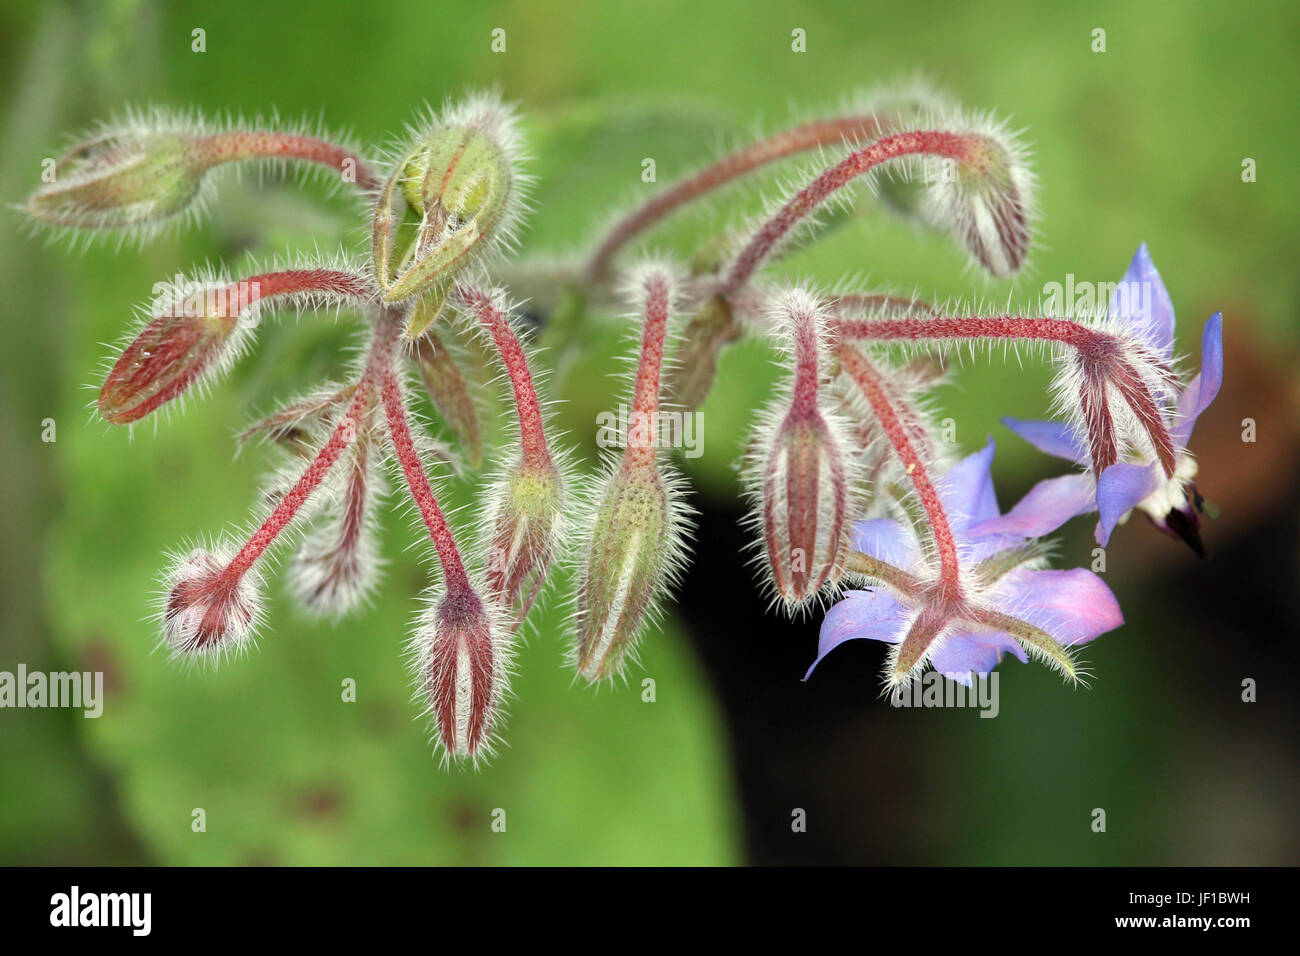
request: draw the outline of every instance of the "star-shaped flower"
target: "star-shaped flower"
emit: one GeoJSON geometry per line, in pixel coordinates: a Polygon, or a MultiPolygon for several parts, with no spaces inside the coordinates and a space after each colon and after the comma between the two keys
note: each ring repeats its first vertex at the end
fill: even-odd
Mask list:
{"type": "Polygon", "coordinates": [[[1000,515],[990,472],[995,447],[991,439],[985,448],[960,462],[934,483],[960,556],[961,592],[955,596],[936,587],[936,569],[912,526],[888,517],[858,521],[854,525],[852,570],[878,585],[868,590],[851,590],[827,613],[821,628],[817,658],[807,675],[835,648],[848,639],[872,639],[900,646],[890,660],[889,683],[897,684],[923,669],[926,662],[949,678],[969,684],[973,675],[987,675],[1008,651],[1024,662],[1030,654],[1043,658],[1073,678],[1078,676],[1070,650],[1124,623],[1115,597],[1099,577],[1086,569],[1042,570],[1043,549],[1023,534],[982,530],[1000,515]]]}

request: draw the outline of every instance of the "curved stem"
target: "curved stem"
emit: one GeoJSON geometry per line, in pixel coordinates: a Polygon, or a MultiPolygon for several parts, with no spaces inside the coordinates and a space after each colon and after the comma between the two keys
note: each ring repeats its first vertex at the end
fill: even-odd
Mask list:
{"type": "Polygon", "coordinates": [[[551,464],[541,407],[533,382],[526,355],[505,312],[482,290],[471,287],[458,287],[454,295],[468,308],[473,311],[490,334],[511,381],[518,417],[523,459],[529,466],[544,467],[551,464]]]}
{"type": "Polygon", "coordinates": [[[377,171],[358,155],[338,145],[309,136],[266,131],[228,131],[194,138],[192,145],[210,167],[228,162],[263,159],[294,159],[318,164],[333,169],[343,176],[350,161],[356,187],[364,191],[377,189],[382,181],[377,171]]]}
{"type": "MultiPolygon", "coordinates": [[[[1074,349],[1080,358],[1082,377],[1080,401],[1087,430],[1094,474],[1099,475],[1119,457],[1113,418],[1106,396],[1107,385],[1115,387],[1149,439],[1166,474],[1172,478],[1176,468],[1175,445],[1148,385],[1125,356],[1122,340],[1113,334],[1069,319],[1012,316],[964,317],[943,316],[931,318],[888,318],[864,320],[838,319],[831,328],[843,341],[908,341],[941,340],[1039,341],[1059,343],[1074,349]]],[[[1152,361],[1161,376],[1172,376],[1172,371],[1162,362],[1152,361]]]]}
{"type": "Polygon", "coordinates": [[[222,577],[228,584],[237,581],[262,556],[271,544],[289,525],[301,507],[314,492],[346,449],[357,439],[369,408],[378,378],[385,373],[389,374],[398,328],[390,319],[382,317],[378,320],[367,357],[366,365],[348,408],[333,430],[329,438],[305,471],[222,572],[222,577]]]}
{"type": "Polygon", "coordinates": [[[911,155],[931,155],[960,160],[969,159],[976,138],[969,135],[933,130],[919,130],[887,136],[851,154],[825,171],[797,193],[758,229],[735,259],[719,291],[729,297],[745,285],[781,240],[802,220],[848,183],[885,162],[911,155]]]}
{"type": "Polygon", "coordinates": [[[940,588],[946,598],[954,602],[960,598],[960,576],[956,543],[945,511],[924,463],[909,436],[907,427],[891,399],[879,374],[858,350],[848,345],[841,345],[838,351],[842,367],[858,386],[880,422],[882,428],[904,468],[921,503],[940,564],[940,588]]]}
{"type": "Polygon", "coordinates": [[[859,137],[873,137],[879,134],[881,123],[876,116],[847,116],[814,121],[783,131],[744,148],[669,187],[617,222],[599,243],[582,271],[588,282],[598,281],[606,275],[615,254],[631,239],[680,208],[709,192],[718,189],[763,166],[797,153],[821,147],[834,146],[859,137]]]}
{"type": "Polygon", "coordinates": [[[449,595],[472,593],[472,588],[453,536],[443,513],[431,488],[418,453],[413,444],[400,384],[392,368],[384,369],[379,385],[381,397],[397,457],[412,495],[427,528],[438,555],[449,595]]]}
{"type": "Polygon", "coordinates": [[[647,276],[644,286],[645,299],[643,328],[640,354],[634,389],[632,409],[632,424],[642,426],[630,428],[624,459],[624,467],[629,469],[635,466],[653,467],[657,447],[660,382],[669,312],[670,280],[665,273],[654,271],[647,276]],[[632,441],[633,434],[645,436],[645,441],[632,441]]]}

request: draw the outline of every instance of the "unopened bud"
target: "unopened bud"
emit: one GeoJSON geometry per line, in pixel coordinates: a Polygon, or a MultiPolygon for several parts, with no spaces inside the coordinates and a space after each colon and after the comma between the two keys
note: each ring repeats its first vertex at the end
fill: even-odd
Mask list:
{"type": "Polygon", "coordinates": [[[761,510],[759,518],[770,572],[778,595],[789,609],[807,604],[824,585],[837,583],[844,570],[850,543],[849,503],[853,463],[841,434],[848,432],[837,418],[828,419],[820,404],[820,360],[826,315],[817,297],[798,287],[785,295],[773,312],[789,331],[794,369],[789,395],[770,409],[755,441],[756,453],[750,458],[749,492],[761,510]]]}
{"type": "Polygon", "coordinates": [[[429,129],[421,133],[403,155],[380,193],[372,233],[372,248],[377,280],[385,302],[396,302],[424,292],[444,301],[456,274],[494,245],[509,239],[518,202],[514,118],[498,101],[484,99],[448,112],[429,129]]]}
{"type": "Polygon", "coordinates": [[[493,498],[486,580],[486,592],[504,607],[515,611],[514,626],[518,625],[526,616],[545,581],[559,544],[563,515],[563,482],[554,464],[531,465],[521,457],[501,482],[493,498]]]}
{"type": "Polygon", "coordinates": [[[248,334],[248,323],[240,320],[257,294],[245,292],[242,286],[218,284],[205,287],[194,295],[166,299],[136,338],[125,349],[108,374],[99,394],[98,407],[104,419],[113,424],[130,424],[185,393],[201,379],[217,373],[237,357],[248,334]]]}
{"type": "Polygon", "coordinates": [[[350,447],[345,461],[347,468],[342,478],[342,493],[330,503],[334,510],[328,520],[307,534],[289,565],[289,587],[303,607],[312,614],[341,615],[354,609],[368,597],[377,581],[380,563],[374,532],[374,515],[379,483],[372,452],[373,436],[362,432],[350,447]]]}
{"type": "Polygon", "coordinates": [[[71,147],[53,166],[54,180],[30,195],[25,210],[36,219],[53,225],[83,228],[126,228],[153,225],[186,212],[198,197],[206,166],[188,135],[175,131],[126,124],[109,126],[71,147]]]}
{"type": "Polygon", "coordinates": [[[176,558],[164,578],[159,615],[163,642],[175,656],[215,657],[241,649],[250,641],[261,616],[260,597],[253,571],[235,575],[228,571],[230,555],[227,548],[218,552],[197,548],[176,558]]]}
{"type": "Polygon", "coordinates": [[[960,158],[927,159],[924,164],[926,194],[923,209],[925,218],[937,227],[949,231],[988,272],[997,277],[1008,277],[1018,271],[1025,261],[1031,239],[1034,179],[1021,148],[1002,126],[994,126],[964,135],[960,158]]]}
{"type": "Polygon", "coordinates": [[[705,401],[716,376],[719,357],[723,348],[740,337],[742,330],[740,323],[734,317],[725,298],[715,295],[706,301],[688,323],[680,336],[675,357],[666,386],[670,401],[685,410],[695,410],[705,401]]]}
{"type": "Polygon", "coordinates": [[[580,575],[576,617],[577,639],[573,660],[578,673],[591,682],[615,675],[634,648],[640,631],[674,578],[681,534],[682,508],[673,484],[652,467],[618,467],[609,474],[580,557],[580,575]]]}
{"type": "Polygon", "coordinates": [[[851,539],[848,506],[849,489],[843,448],[820,414],[803,416],[789,415],[775,432],[765,454],[762,481],[762,522],[767,557],[777,592],[788,606],[804,605],[826,584],[835,584],[843,573],[851,539]]]}
{"type": "Polygon", "coordinates": [[[438,738],[448,757],[478,760],[486,756],[490,750],[507,679],[507,649],[486,605],[473,590],[451,591],[433,608],[420,634],[418,667],[420,690],[435,721],[438,738]]]}

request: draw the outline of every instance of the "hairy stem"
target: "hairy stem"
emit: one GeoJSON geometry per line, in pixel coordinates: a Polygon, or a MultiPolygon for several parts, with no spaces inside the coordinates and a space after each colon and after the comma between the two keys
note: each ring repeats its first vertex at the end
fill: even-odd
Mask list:
{"type": "Polygon", "coordinates": [[[599,243],[582,271],[588,282],[597,281],[606,276],[614,256],[628,241],[672,213],[709,192],[718,189],[763,166],[800,152],[835,145],[858,138],[878,136],[881,126],[879,119],[873,116],[848,116],[814,121],[783,131],[744,148],[664,190],[615,224],[599,243]]]}
{"type": "Polygon", "coordinates": [[[409,488],[430,535],[440,562],[449,596],[471,594],[473,590],[451,531],[430,485],[422,463],[413,443],[408,423],[406,409],[399,382],[392,368],[387,368],[381,377],[380,392],[396,454],[409,488]]]}
{"type": "Polygon", "coordinates": [[[745,286],[780,241],[813,211],[850,182],[885,162],[911,155],[932,155],[958,160],[967,160],[977,140],[972,136],[943,131],[921,130],[886,136],[866,147],[855,151],[822,173],[797,193],[758,229],[735,259],[719,290],[723,295],[731,296],[745,286]]]}
{"type": "Polygon", "coordinates": [[[960,596],[960,579],[956,544],[948,519],[925,464],[916,450],[902,416],[896,408],[879,374],[858,349],[843,343],[838,350],[842,368],[858,386],[880,423],[883,431],[904,467],[925,512],[928,527],[940,564],[940,589],[949,600],[956,601],[960,596]]]}
{"type": "Polygon", "coordinates": [[[228,162],[261,159],[293,159],[314,163],[333,169],[343,175],[350,163],[356,187],[364,192],[377,189],[382,181],[377,171],[358,155],[340,146],[309,136],[266,131],[231,131],[196,138],[191,145],[207,163],[209,167],[228,162]]]}
{"type": "MultiPolygon", "coordinates": [[[[1142,377],[1123,356],[1122,342],[1116,335],[1072,320],[1017,316],[945,317],[855,320],[839,319],[833,325],[834,332],[844,341],[914,341],[937,340],[1035,341],[1059,343],[1074,349],[1079,357],[1084,386],[1079,396],[1087,429],[1094,473],[1098,475],[1118,458],[1113,418],[1106,397],[1107,386],[1115,387],[1149,439],[1167,475],[1172,476],[1176,466],[1174,444],[1158,405],[1142,377]]],[[[1161,376],[1173,374],[1164,363],[1152,362],[1161,376]]]]}
{"type": "Polygon", "coordinates": [[[670,281],[666,274],[656,271],[649,274],[645,282],[645,308],[640,355],[635,382],[632,407],[633,421],[641,426],[630,430],[645,437],[646,441],[633,441],[630,433],[624,457],[624,468],[643,467],[652,468],[655,459],[660,393],[660,381],[669,313],[670,281]]]}
{"type": "Polygon", "coordinates": [[[512,327],[508,317],[485,291],[472,287],[459,287],[455,293],[457,298],[474,313],[489,333],[510,379],[517,411],[523,459],[529,466],[544,467],[550,464],[550,454],[548,448],[543,417],[525,352],[512,327]]]}
{"type": "Polygon", "coordinates": [[[291,522],[301,507],[314,492],[344,452],[357,438],[369,408],[377,380],[386,373],[391,375],[390,369],[397,329],[391,320],[381,317],[377,322],[364,369],[347,410],[336,425],[327,441],[291,489],[280,501],[221,574],[229,585],[241,578],[291,522]]]}

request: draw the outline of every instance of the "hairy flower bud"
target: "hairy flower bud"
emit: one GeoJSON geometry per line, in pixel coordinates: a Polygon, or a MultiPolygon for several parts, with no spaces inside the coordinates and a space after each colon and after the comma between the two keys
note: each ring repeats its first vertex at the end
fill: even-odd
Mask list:
{"type": "Polygon", "coordinates": [[[680,337],[673,366],[668,375],[667,389],[671,402],[687,411],[697,409],[707,397],[717,373],[718,360],[723,347],[739,338],[742,331],[740,323],[735,319],[726,300],[719,295],[707,300],[687,324],[680,337]]]}
{"type": "Polygon", "coordinates": [[[28,197],[26,211],[38,220],[52,225],[85,228],[125,228],[152,225],[184,213],[198,198],[206,165],[186,134],[170,129],[150,129],[146,124],[109,125],[76,144],[53,163],[52,180],[28,197]]]}
{"type": "Polygon", "coordinates": [[[942,159],[930,156],[922,164],[926,192],[921,206],[923,215],[932,225],[950,232],[987,271],[1000,279],[1013,275],[1023,265],[1029,249],[1034,213],[1034,180],[1022,148],[1002,125],[988,125],[963,135],[959,156],[942,159]]]}
{"type": "Polygon", "coordinates": [[[132,423],[187,392],[202,379],[214,375],[235,360],[248,337],[251,323],[240,319],[257,297],[241,284],[233,285],[207,284],[191,295],[166,295],[155,310],[155,315],[121,354],[109,372],[99,394],[98,407],[104,419],[113,424],[132,423]]]}
{"type": "Polygon", "coordinates": [[[177,657],[192,656],[211,658],[242,649],[251,639],[261,617],[261,599],[254,571],[233,575],[228,569],[233,552],[224,547],[216,549],[195,548],[184,554],[174,556],[172,566],[164,575],[158,616],[164,645],[177,657]]]}
{"type": "Polygon", "coordinates": [[[379,575],[380,561],[374,533],[375,515],[380,479],[376,471],[374,436],[364,430],[351,445],[345,459],[346,470],[342,477],[342,490],[333,503],[334,513],[329,520],[310,532],[299,547],[289,567],[289,586],[303,607],[313,614],[340,615],[355,609],[371,593],[379,575]]]}
{"type": "Polygon", "coordinates": [[[469,758],[476,761],[489,754],[507,681],[508,648],[502,639],[502,628],[493,619],[489,608],[471,588],[450,590],[430,612],[417,638],[417,660],[419,689],[436,724],[437,736],[448,758],[469,758]]]}
{"type": "Polygon", "coordinates": [[[557,468],[549,461],[533,465],[521,457],[500,482],[493,497],[490,515],[486,581],[486,592],[504,608],[514,610],[516,627],[526,616],[544,583],[559,545],[563,518],[563,483],[557,468]]]}
{"type": "Polygon", "coordinates": [[[776,592],[789,609],[807,604],[825,584],[837,584],[847,561],[850,537],[849,504],[855,476],[849,473],[854,465],[840,420],[822,410],[820,394],[820,356],[826,317],[818,298],[798,287],[784,295],[775,309],[773,319],[782,323],[791,341],[794,372],[788,396],[767,410],[748,463],[750,494],[760,510],[756,520],[762,529],[764,549],[776,592]]]}
{"type": "Polygon", "coordinates": [[[808,602],[824,584],[837,582],[844,569],[849,543],[848,488],[844,451],[821,414],[791,414],[782,421],[765,453],[762,484],[762,516],[764,540],[768,561],[779,596],[791,607],[808,602]]]}
{"type": "Polygon", "coordinates": [[[396,302],[422,293],[433,298],[441,309],[456,275],[495,245],[509,240],[517,213],[520,183],[514,119],[510,111],[495,99],[481,98],[447,112],[419,133],[401,156],[379,195],[372,230],[372,247],[376,276],[384,301],[396,302]]]}
{"type": "Polygon", "coordinates": [[[617,466],[607,477],[581,551],[576,614],[577,638],[573,662],[578,672],[591,682],[617,674],[634,646],[643,624],[650,618],[660,598],[674,579],[684,514],[674,481],[653,468],[617,466]]]}

